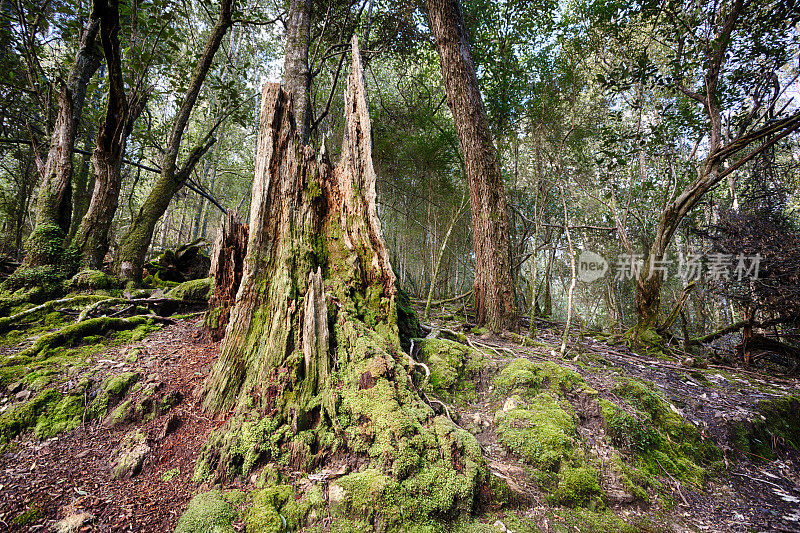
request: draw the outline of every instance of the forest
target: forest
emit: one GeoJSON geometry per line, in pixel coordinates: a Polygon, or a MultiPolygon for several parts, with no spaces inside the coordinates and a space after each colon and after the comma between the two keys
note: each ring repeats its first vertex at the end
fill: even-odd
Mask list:
{"type": "Polygon", "coordinates": [[[800,5],[791,0],[148,0],[0,0],[0,531],[233,533],[334,532],[800,532],[800,5]]]}

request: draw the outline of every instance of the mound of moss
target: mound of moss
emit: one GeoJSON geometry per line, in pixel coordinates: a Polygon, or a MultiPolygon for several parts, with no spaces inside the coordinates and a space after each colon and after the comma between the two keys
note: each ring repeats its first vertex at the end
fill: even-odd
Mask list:
{"type": "Polygon", "coordinates": [[[792,448],[800,451],[800,395],[794,394],[772,399],[759,401],[756,406],[757,415],[751,420],[745,420],[737,421],[732,424],[730,435],[733,446],[736,450],[744,452],[757,459],[773,460],[782,448],[792,448]]]}
{"type": "Polygon", "coordinates": [[[522,458],[526,463],[543,470],[558,471],[562,461],[571,458],[575,453],[577,435],[574,415],[568,402],[560,401],[550,393],[544,391],[527,402],[520,402],[518,407],[498,411],[495,420],[498,441],[507,449],[522,458]]]}
{"type": "Polygon", "coordinates": [[[494,380],[494,386],[497,394],[506,395],[519,395],[528,397],[536,395],[539,391],[547,389],[560,396],[573,390],[580,386],[586,386],[583,380],[576,372],[550,361],[542,362],[535,362],[523,358],[519,358],[514,360],[501,370],[494,380]]]}
{"type": "Polygon", "coordinates": [[[177,522],[175,533],[236,533],[232,523],[237,514],[219,490],[212,490],[195,496],[189,503],[186,510],[177,522]]]}
{"type": "Polygon", "coordinates": [[[101,271],[88,269],[77,273],[69,280],[65,283],[65,287],[68,292],[80,292],[115,289],[122,288],[122,281],[101,271]]]}
{"type": "Polygon", "coordinates": [[[169,298],[173,298],[179,300],[208,300],[213,291],[211,278],[202,278],[200,279],[190,280],[179,284],[170,289],[165,295],[169,298]]]}
{"type": "Polygon", "coordinates": [[[639,465],[656,478],[668,473],[681,481],[700,486],[707,476],[707,467],[720,459],[721,453],[718,447],[693,424],[685,420],[678,411],[649,385],[633,379],[625,379],[612,390],[621,401],[619,405],[603,399],[600,403],[608,437],[613,445],[637,458],[639,465]]]}
{"type": "Polygon", "coordinates": [[[430,370],[430,377],[425,389],[429,392],[434,392],[448,399],[455,393],[464,391],[469,392],[475,390],[475,379],[485,362],[481,355],[465,345],[453,341],[442,339],[423,339],[418,341],[421,355],[420,359],[426,363],[430,370]]]}

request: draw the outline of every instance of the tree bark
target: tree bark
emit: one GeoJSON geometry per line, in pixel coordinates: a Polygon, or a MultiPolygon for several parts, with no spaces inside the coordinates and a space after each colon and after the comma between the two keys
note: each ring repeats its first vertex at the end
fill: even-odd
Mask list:
{"type": "Polygon", "coordinates": [[[248,226],[242,223],[237,215],[232,211],[222,218],[217,236],[211,254],[211,265],[209,276],[213,281],[214,292],[209,301],[209,309],[204,321],[214,341],[220,341],[223,337],[242,277],[247,246],[248,236],[248,226]]]}
{"type": "Polygon", "coordinates": [[[124,279],[141,280],[144,260],[151,243],[156,223],[165,213],[175,193],[183,187],[197,163],[214,143],[213,134],[221,121],[217,121],[198,144],[192,149],[181,167],[178,167],[177,161],[182,139],[201,89],[224,37],[233,23],[232,13],[235,0],[221,0],[219,16],[211,32],[196,66],[185,96],[175,116],[162,161],[161,173],[123,239],[115,259],[115,271],[124,279]]]}
{"type": "MultiPolygon", "coordinates": [[[[376,209],[375,178],[371,155],[371,130],[360,58],[354,38],[352,69],[345,98],[345,128],[341,159],[334,168],[303,143],[295,127],[290,95],[274,83],[264,86],[244,272],[218,360],[204,386],[204,407],[214,411],[234,410],[226,425],[210,437],[200,456],[195,476],[243,477],[265,461],[282,461],[294,470],[311,470],[335,453],[345,453],[394,477],[412,500],[424,491],[436,490],[436,481],[420,482],[421,470],[438,472],[437,479],[451,480],[458,488],[458,495],[442,504],[441,515],[470,510],[483,473],[479,448],[473,437],[423,403],[411,383],[409,373],[415,365],[401,350],[398,332],[395,282],[376,209]]],[[[414,509],[408,516],[433,512],[414,509]]]]}
{"type": "Polygon", "coordinates": [[[303,143],[308,143],[309,118],[308,114],[310,84],[309,53],[310,19],[310,0],[291,0],[286,31],[286,49],[284,63],[284,78],[283,83],[284,89],[292,98],[295,120],[303,143]]]}
{"type": "Polygon", "coordinates": [[[516,330],[518,326],[515,294],[512,277],[512,263],[510,255],[509,228],[506,200],[499,162],[478,84],[459,0],[426,0],[431,30],[435,38],[449,106],[453,115],[465,162],[466,171],[469,181],[472,221],[475,273],[474,287],[476,304],[476,321],[496,332],[506,329],[516,330]]]}
{"type": "MultiPolygon", "coordinates": [[[[88,83],[101,64],[102,54],[97,42],[100,20],[93,14],[82,34],[80,46],[66,84],[62,84],[57,94],[58,110],[46,160],[39,170],[42,178],[36,205],[36,218],[34,234],[41,232],[46,227],[57,227],[60,231],[62,241],[70,226],[71,204],[72,152],[74,147],[77,128],[82,114],[88,83]]],[[[26,266],[39,266],[43,264],[42,257],[36,249],[31,249],[22,264],[26,266]]],[[[55,254],[48,254],[49,259],[55,258],[55,254]]]]}
{"type": "Polygon", "coordinates": [[[95,0],[93,16],[99,17],[101,39],[108,72],[109,91],[105,119],[98,132],[96,146],[92,155],[95,181],[91,201],[74,238],[73,245],[80,255],[81,268],[100,269],[109,247],[109,235],[112,222],[118,206],[121,181],[121,167],[128,138],[135,122],[143,111],[149,92],[136,95],[130,103],[125,93],[121,62],[121,52],[118,34],[120,29],[118,0],[95,0]]]}

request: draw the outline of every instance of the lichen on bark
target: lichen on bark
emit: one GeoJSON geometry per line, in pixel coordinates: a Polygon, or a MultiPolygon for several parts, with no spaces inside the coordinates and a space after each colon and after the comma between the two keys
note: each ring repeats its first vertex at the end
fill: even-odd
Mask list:
{"type": "Polygon", "coordinates": [[[301,142],[293,115],[291,97],[276,84],[267,84],[263,91],[257,156],[244,270],[218,360],[204,386],[204,406],[214,412],[232,412],[225,425],[210,437],[198,461],[195,477],[242,478],[267,461],[309,471],[335,458],[347,457],[363,468],[375,468],[403,484],[410,496],[426,492],[425,478],[435,469],[438,481],[452,485],[448,501],[415,512],[420,516],[444,518],[473,508],[475,494],[486,476],[477,440],[423,402],[410,377],[415,365],[402,350],[399,339],[395,282],[375,205],[375,176],[371,155],[371,131],[360,55],[354,38],[352,67],[345,98],[345,129],[341,160],[334,168],[301,142]]]}

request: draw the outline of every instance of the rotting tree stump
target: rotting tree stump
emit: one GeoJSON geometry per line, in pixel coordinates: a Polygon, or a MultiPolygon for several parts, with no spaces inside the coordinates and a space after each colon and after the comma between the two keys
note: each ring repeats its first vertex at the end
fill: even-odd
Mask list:
{"type": "MultiPolygon", "coordinates": [[[[487,479],[477,439],[423,402],[410,377],[415,362],[402,351],[398,332],[395,280],[376,210],[375,176],[371,154],[371,131],[360,55],[354,38],[352,67],[345,96],[345,126],[341,159],[335,167],[300,141],[289,95],[276,84],[267,84],[263,90],[247,249],[242,277],[217,361],[203,387],[205,409],[227,415],[227,423],[209,437],[198,461],[194,479],[243,479],[265,463],[279,463],[292,470],[310,471],[325,464],[344,461],[383,476],[395,497],[393,511],[379,510],[381,521],[452,517],[473,508],[476,495],[487,479]]],[[[374,509],[380,509],[380,495],[375,493],[374,509]]]]}
{"type": "Polygon", "coordinates": [[[234,305],[236,296],[242,277],[244,266],[244,259],[247,251],[248,229],[247,225],[242,223],[237,213],[230,210],[222,220],[212,250],[209,276],[212,280],[214,291],[209,301],[209,309],[206,314],[204,322],[213,340],[218,341],[224,337],[230,314],[230,310],[234,305]]]}

